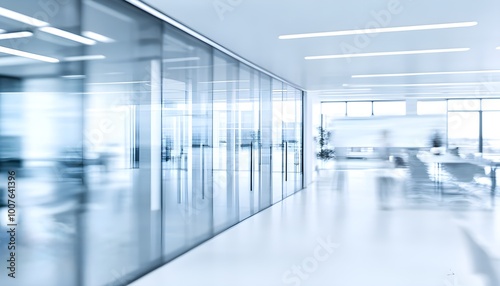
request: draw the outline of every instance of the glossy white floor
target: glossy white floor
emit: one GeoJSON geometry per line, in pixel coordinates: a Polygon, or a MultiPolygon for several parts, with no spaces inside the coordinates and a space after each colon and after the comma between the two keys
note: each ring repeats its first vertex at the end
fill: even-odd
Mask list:
{"type": "Polygon", "coordinates": [[[332,171],[321,171],[317,181],[307,189],[246,220],[135,282],[132,286],[187,285],[198,286],[202,285],[231,286],[257,285],[262,286],[273,285],[412,286],[466,286],[497,285],[493,278],[499,272],[493,273],[490,267],[498,266],[493,259],[493,245],[500,245],[500,216],[498,211],[484,210],[452,210],[440,208],[408,208],[402,207],[385,210],[379,208],[376,184],[376,170],[348,170],[343,188],[337,188],[332,171]]]}

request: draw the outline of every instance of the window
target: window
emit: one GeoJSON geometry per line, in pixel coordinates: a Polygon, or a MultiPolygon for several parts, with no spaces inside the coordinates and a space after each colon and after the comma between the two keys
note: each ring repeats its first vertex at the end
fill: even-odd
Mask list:
{"type": "Polygon", "coordinates": [[[448,110],[480,110],[480,100],[478,99],[469,99],[465,100],[448,100],[448,110]]]}
{"type": "Polygon", "coordinates": [[[482,110],[495,110],[500,111],[500,99],[483,99],[482,102],[482,110]]]}
{"type": "Polygon", "coordinates": [[[346,102],[323,102],[322,105],[322,114],[326,116],[339,117],[344,117],[346,114],[346,102]]]}
{"type": "Polygon", "coordinates": [[[482,126],[483,130],[482,134],[483,136],[483,153],[495,153],[500,152],[500,133],[498,127],[498,122],[500,122],[500,112],[486,111],[483,114],[482,126]]]}
{"type": "Polygon", "coordinates": [[[347,102],[347,116],[352,117],[362,117],[371,116],[372,114],[372,102],[347,102]]]}
{"type": "Polygon", "coordinates": [[[417,104],[417,114],[420,115],[441,114],[446,114],[447,112],[447,103],[444,99],[439,101],[418,101],[417,104]]]}
{"type": "Polygon", "coordinates": [[[448,137],[449,147],[459,147],[461,153],[466,154],[475,153],[479,151],[479,112],[449,112],[448,117],[448,137]]]}
{"type": "Polygon", "coordinates": [[[373,113],[375,116],[382,115],[406,115],[406,102],[404,101],[381,101],[377,102],[373,102],[373,113]]]}

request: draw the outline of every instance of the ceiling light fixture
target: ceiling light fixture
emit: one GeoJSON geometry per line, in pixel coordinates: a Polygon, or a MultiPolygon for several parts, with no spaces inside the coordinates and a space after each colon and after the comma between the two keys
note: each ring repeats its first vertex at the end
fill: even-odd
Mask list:
{"type": "Polygon", "coordinates": [[[415,76],[436,75],[446,75],[467,74],[474,74],[495,73],[500,73],[500,70],[483,70],[481,71],[466,71],[444,72],[433,72],[411,73],[406,73],[384,74],[375,74],[357,75],[353,75],[350,77],[355,78],[366,78],[387,77],[394,77],[415,76]]]}
{"type": "Polygon", "coordinates": [[[401,55],[426,54],[438,53],[461,52],[470,50],[470,48],[453,48],[449,49],[442,49],[420,50],[407,51],[385,52],[362,53],[348,54],[327,55],[317,56],[306,56],[305,59],[308,60],[332,59],[362,57],[388,56],[401,55]]]}
{"type": "Polygon", "coordinates": [[[41,27],[40,30],[47,33],[64,38],[87,45],[95,45],[97,41],[78,35],[59,29],[52,27],[41,27]]]}
{"type": "Polygon", "coordinates": [[[19,13],[0,7],[0,16],[2,16],[20,22],[33,26],[40,27],[48,26],[50,24],[49,23],[30,17],[23,14],[19,13]]]}
{"type": "Polygon", "coordinates": [[[56,63],[60,61],[58,59],[40,55],[26,52],[9,48],[1,46],[0,47],[0,53],[4,53],[22,57],[38,60],[51,63],[56,63]]]}
{"type": "Polygon", "coordinates": [[[284,40],[291,39],[311,38],[322,37],[327,37],[340,36],[362,34],[384,33],[393,32],[415,31],[424,30],[444,29],[469,27],[474,26],[478,24],[477,22],[461,22],[457,23],[434,24],[424,25],[407,26],[397,27],[376,28],[370,29],[361,29],[340,31],[309,33],[298,34],[282,35],[278,38],[284,40]]]}
{"type": "Polygon", "coordinates": [[[33,33],[27,31],[23,31],[23,32],[4,33],[1,33],[0,36],[0,40],[8,39],[21,38],[29,37],[33,36],[33,33]]]}
{"type": "Polygon", "coordinates": [[[107,43],[111,43],[115,42],[115,40],[106,36],[90,31],[85,31],[81,33],[83,34],[82,35],[86,37],[100,42],[107,43]]]}
{"type": "Polygon", "coordinates": [[[378,84],[368,85],[357,85],[345,84],[342,86],[349,87],[411,87],[432,86],[454,86],[483,85],[500,84],[500,82],[465,82],[463,83],[433,83],[411,84],[382,84],[376,85],[378,84]]]}
{"type": "Polygon", "coordinates": [[[83,56],[76,56],[68,57],[64,58],[64,61],[80,61],[93,60],[98,60],[107,58],[103,55],[85,55],[83,56]]]}
{"type": "Polygon", "coordinates": [[[180,58],[173,58],[163,59],[163,62],[173,63],[176,62],[193,61],[197,61],[201,59],[198,57],[182,57],[180,58]]]}

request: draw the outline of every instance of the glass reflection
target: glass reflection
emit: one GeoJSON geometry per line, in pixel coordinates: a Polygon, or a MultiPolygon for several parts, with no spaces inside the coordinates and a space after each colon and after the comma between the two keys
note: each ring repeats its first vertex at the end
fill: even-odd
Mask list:
{"type": "MultiPolygon", "coordinates": [[[[100,1],[82,0],[55,1],[50,15],[45,9],[41,15],[34,0],[30,5],[3,1],[0,8],[40,18],[30,24],[0,15],[0,27],[5,33],[29,30],[24,38],[0,41],[0,183],[1,241],[6,241],[6,172],[15,169],[20,187],[18,201],[19,234],[18,249],[23,274],[13,282],[0,275],[0,284],[17,286],[124,285],[144,273],[167,262],[227,228],[281,200],[302,187],[302,93],[250,67],[144,12],[118,0],[100,1]],[[14,55],[12,49],[27,52],[30,58],[14,55]]],[[[8,255],[6,248],[0,247],[0,256],[8,255]]]]}

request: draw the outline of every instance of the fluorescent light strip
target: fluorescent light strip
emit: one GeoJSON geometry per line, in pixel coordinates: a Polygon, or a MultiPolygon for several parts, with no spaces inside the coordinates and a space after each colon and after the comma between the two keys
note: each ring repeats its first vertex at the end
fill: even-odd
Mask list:
{"type": "Polygon", "coordinates": [[[371,29],[361,29],[341,31],[323,32],[311,33],[295,34],[285,35],[279,36],[279,39],[285,40],[290,39],[313,38],[320,37],[326,37],[341,36],[363,34],[385,33],[392,32],[416,31],[421,30],[430,30],[439,29],[458,28],[469,27],[474,26],[478,24],[477,22],[461,22],[459,23],[431,24],[427,25],[404,26],[400,27],[375,28],[371,29]]]}
{"type": "Polygon", "coordinates": [[[197,82],[200,84],[218,83],[247,83],[250,81],[248,80],[222,80],[218,81],[211,81],[197,82]]]}
{"type": "Polygon", "coordinates": [[[59,29],[52,27],[41,27],[40,30],[47,33],[64,38],[87,45],[95,45],[96,41],[69,32],[59,29]]]}
{"type": "Polygon", "coordinates": [[[0,16],[2,16],[20,22],[33,26],[40,27],[48,26],[50,24],[48,23],[31,17],[0,7],[0,16]]]}
{"type": "Polygon", "coordinates": [[[369,88],[358,88],[356,89],[338,89],[320,90],[312,90],[307,92],[337,92],[354,91],[370,91],[373,89],[369,88]]]}
{"type": "Polygon", "coordinates": [[[385,52],[364,53],[348,54],[331,55],[315,56],[306,56],[305,59],[308,60],[331,59],[347,58],[358,57],[365,57],[386,56],[401,55],[424,54],[441,53],[458,52],[462,52],[470,50],[470,48],[454,48],[450,49],[441,49],[421,50],[407,51],[385,52]]]}
{"type": "Polygon", "coordinates": [[[26,52],[18,50],[12,49],[6,47],[0,46],[0,53],[4,53],[22,57],[33,59],[37,60],[52,63],[56,63],[60,61],[58,59],[40,55],[26,52]]]}
{"type": "Polygon", "coordinates": [[[415,76],[436,75],[445,75],[466,74],[474,74],[495,73],[500,73],[500,70],[485,70],[481,71],[467,71],[445,72],[434,72],[412,73],[405,73],[387,74],[383,74],[353,75],[350,77],[355,78],[366,78],[387,77],[394,77],[415,76]]]}
{"type": "Polygon", "coordinates": [[[8,39],[21,38],[29,37],[33,36],[33,33],[26,31],[21,32],[5,33],[0,34],[0,40],[8,39]]]}
{"type": "Polygon", "coordinates": [[[87,77],[84,75],[64,75],[60,77],[63,77],[61,78],[74,79],[82,79],[87,77]]]}
{"type": "Polygon", "coordinates": [[[177,58],[163,59],[163,62],[167,62],[171,63],[176,62],[193,61],[197,61],[201,59],[198,57],[185,57],[183,58],[177,58]]]}
{"type": "Polygon", "coordinates": [[[345,84],[342,86],[349,87],[410,87],[431,86],[457,86],[478,85],[483,85],[500,84],[500,82],[468,82],[464,83],[435,83],[413,84],[391,84],[369,85],[357,85],[345,84]]]}
{"type": "Polygon", "coordinates": [[[131,84],[146,84],[150,82],[148,81],[126,81],[122,82],[110,82],[92,83],[87,83],[87,85],[114,85],[131,84]]]}
{"type": "Polygon", "coordinates": [[[78,56],[68,57],[64,58],[64,61],[78,61],[93,60],[98,60],[107,58],[103,55],[85,55],[83,56],[78,56]]]}
{"type": "Polygon", "coordinates": [[[81,33],[83,34],[82,35],[86,37],[100,42],[107,43],[111,43],[115,42],[115,40],[106,36],[90,31],[85,31],[81,33]]]}
{"type": "Polygon", "coordinates": [[[0,34],[6,32],[5,30],[1,29],[0,30],[0,34]]]}

